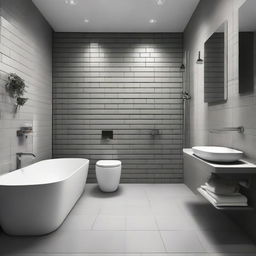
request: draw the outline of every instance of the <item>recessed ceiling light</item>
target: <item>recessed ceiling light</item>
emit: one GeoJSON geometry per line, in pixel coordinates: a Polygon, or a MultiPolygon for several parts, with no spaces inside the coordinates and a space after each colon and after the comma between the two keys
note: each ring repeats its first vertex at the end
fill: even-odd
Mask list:
{"type": "Polygon", "coordinates": [[[68,5],[74,6],[77,5],[78,1],[76,0],[65,0],[65,3],[68,5]]]}
{"type": "Polygon", "coordinates": [[[155,19],[151,19],[150,18],[149,23],[153,24],[157,23],[157,20],[155,19]]]}
{"type": "Polygon", "coordinates": [[[84,21],[85,23],[89,23],[89,19],[86,19],[85,17],[84,21]]]}
{"type": "Polygon", "coordinates": [[[165,0],[155,0],[156,4],[160,6],[164,4],[165,2],[165,0]]]}

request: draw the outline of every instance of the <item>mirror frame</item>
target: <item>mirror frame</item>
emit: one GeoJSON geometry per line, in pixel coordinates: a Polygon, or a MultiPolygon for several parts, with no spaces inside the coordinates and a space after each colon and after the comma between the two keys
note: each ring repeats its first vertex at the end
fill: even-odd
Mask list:
{"type": "MultiPolygon", "coordinates": [[[[253,0],[246,1],[238,8],[238,91],[240,96],[254,94],[256,89],[255,85],[256,65],[255,57],[256,51],[255,47],[256,37],[256,29],[250,30],[242,31],[241,26],[241,20],[243,20],[245,16],[241,19],[242,15],[241,11],[243,7],[248,8],[247,4],[249,4],[249,10],[253,10],[250,4],[253,0]],[[249,41],[249,44],[247,40],[246,45],[242,39],[242,33],[246,33],[248,37],[249,35],[247,34],[253,34],[252,38],[249,37],[245,38],[249,41]]],[[[250,13],[249,16],[250,18],[250,13]]]]}
{"type": "MultiPolygon", "coordinates": [[[[228,99],[228,20],[224,20],[209,37],[205,40],[204,45],[204,56],[205,54],[205,45],[206,43],[213,34],[223,25],[224,25],[224,95],[223,100],[218,100],[213,102],[209,102],[205,101],[204,102],[209,104],[210,105],[220,104],[226,102],[228,99]]],[[[204,89],[205,87],[205,82],[204,84],[204,89]]],[[[205,96],[205,93],[204,94],[205,96]]]]}

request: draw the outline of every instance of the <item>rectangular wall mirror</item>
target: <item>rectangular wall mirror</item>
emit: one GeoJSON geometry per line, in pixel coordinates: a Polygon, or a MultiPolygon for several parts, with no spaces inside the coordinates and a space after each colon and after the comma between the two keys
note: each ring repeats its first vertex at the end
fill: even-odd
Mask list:
{"type": "Polygon", "coordinates": [[[255,66],[255,61],[256,57],[255,52],[256,43],[255,39],[256,29],[256,0],[248,0],[239,8],[239,94],[244,94],[254,92],[256,71],[255,66]]]}
{"type": "Polygon", "coordinates": [[[224,22],[210,37],[204,44],[204,102],[211,103],[218,103],[227,100],[227,40],[227,22],[224,22]]]}

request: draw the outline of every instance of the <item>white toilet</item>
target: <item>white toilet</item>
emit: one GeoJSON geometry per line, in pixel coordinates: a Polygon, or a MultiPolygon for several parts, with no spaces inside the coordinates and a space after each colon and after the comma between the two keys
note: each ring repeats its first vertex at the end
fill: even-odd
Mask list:
{"type": "Polygon", "coordinates": [[[120,181],[121,173],[121,161],[117,160],[98,160],[96,164],[96,176],[100,189],[104,192],[113,192],[117,190],[120,181]]]}

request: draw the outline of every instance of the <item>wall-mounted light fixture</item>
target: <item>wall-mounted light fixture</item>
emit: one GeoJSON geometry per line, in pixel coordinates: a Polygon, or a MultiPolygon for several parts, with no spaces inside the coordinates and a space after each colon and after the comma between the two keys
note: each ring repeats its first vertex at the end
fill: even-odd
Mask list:
{"type": "Polygon", "coordinates": [[[196,62],[198,64],[203,64],[203,59],[201,59],[201,54],[199,50],[198,54],[198,58],[196,62]]]}
{"type": "Polygon", "coordinates": [[[185,72],[185,65],[182,63],[180,67],[180,71],[183,72],[185,72]]]}

